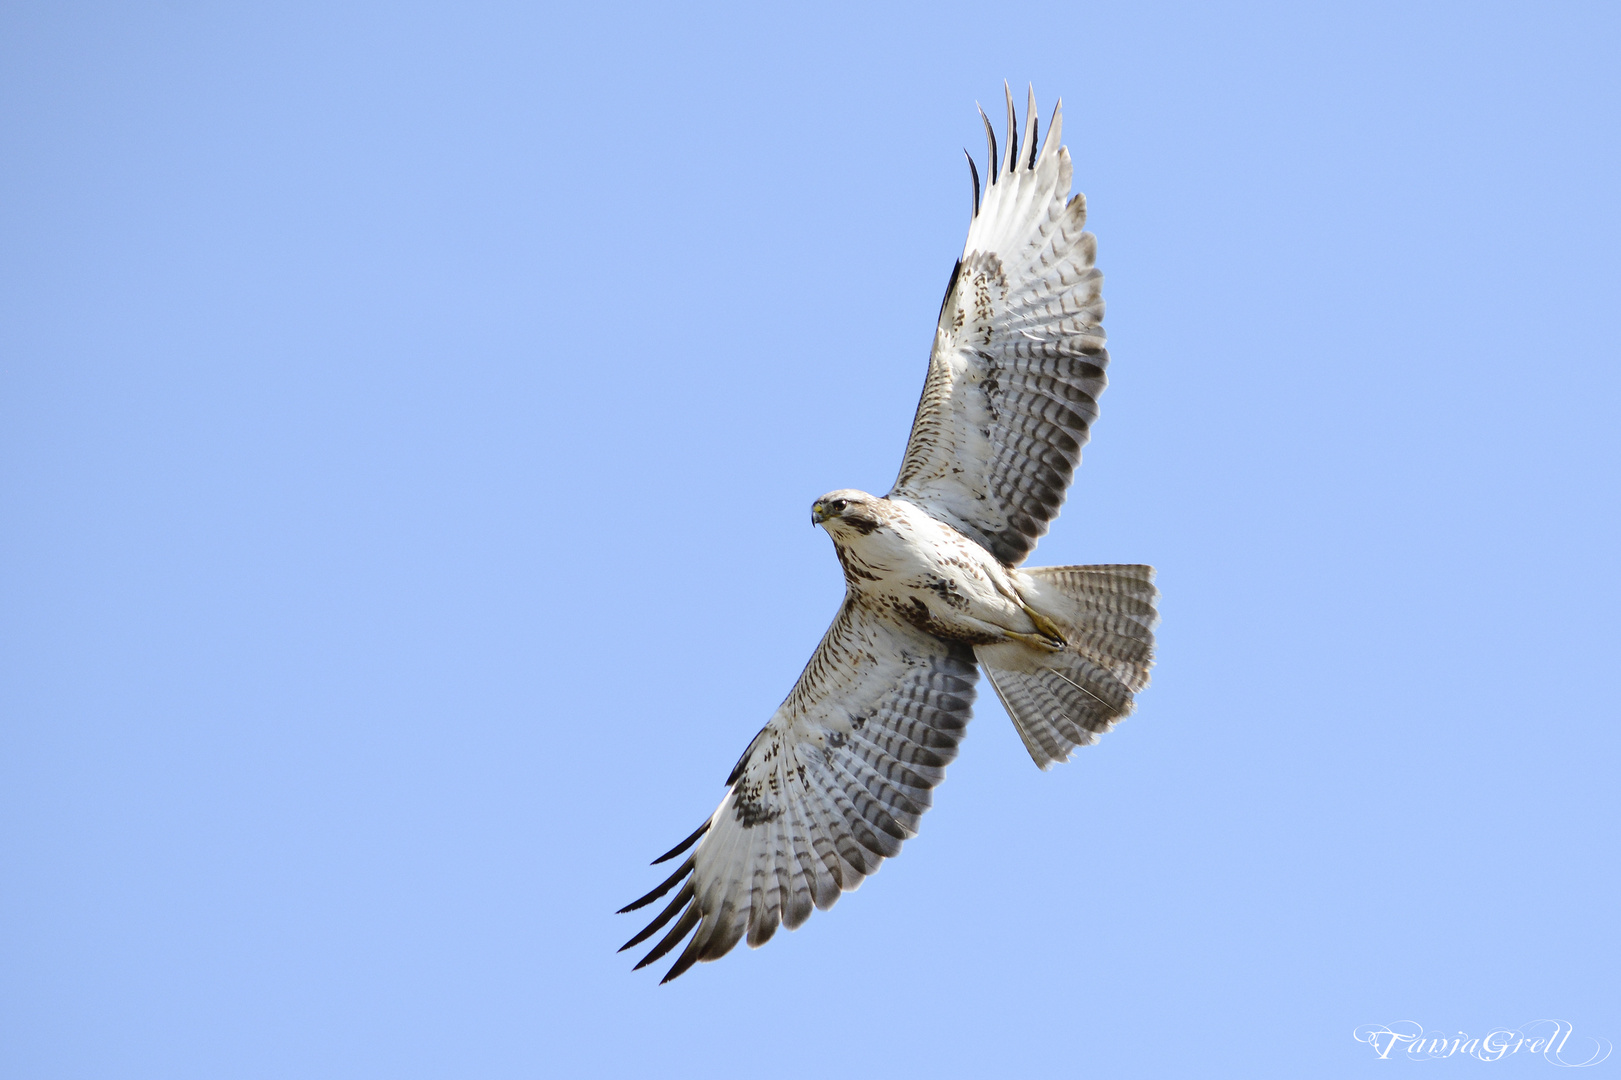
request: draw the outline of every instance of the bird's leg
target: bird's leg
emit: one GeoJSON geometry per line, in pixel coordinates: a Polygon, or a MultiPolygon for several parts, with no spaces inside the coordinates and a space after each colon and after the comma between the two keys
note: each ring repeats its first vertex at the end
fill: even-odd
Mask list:
{"type": "Polygon", "coordinates": [[[1061,651],[1068,646],[1061,638],[1048,637],[1045,633],[1022,633],[1003,630],[1006,637],[1030,647],[1044,652],[1055,653],[1061,651]]]}
{"type": "Polygon", "coordinates": [[[1018,605],[1035,628],[1036,633],[1028,634],[1006,631],[1009,637],[1032,647],[1049,652],[1058,652],[1068,647],[1067,639],[1059,627],[1049,619],[1037,612],[1025,601],[1012,581],[998,575],[991,575],[991,583],[1005,598],[1018,605]]]}
{"type": "Polygon", "coordinates": [[[1036,611],[1021,599],[1019,602],[1024,612],[1034,625],[1038,634],[1052,642],[1051,651],[1059,651],[1067,646],[1068,642],[1060,628],[1049,619],[1036,611]]]}

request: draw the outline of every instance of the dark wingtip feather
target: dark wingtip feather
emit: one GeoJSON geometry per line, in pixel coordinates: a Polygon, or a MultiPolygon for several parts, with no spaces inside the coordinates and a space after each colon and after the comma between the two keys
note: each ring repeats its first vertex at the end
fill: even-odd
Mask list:
{"type": "Polygon", "coordinates": [[[690,902],[695,894],[695,889],[690,879],[665,909],[646,927],[617,950],[622,952],[644,941],[668,922],[686,904],[690,902]]]}
{"type": "Polygon", "coordinates": [[[980,183],[976,165],[970,153],[964,147],[964,152],[971,170],[972,190],[972,205],[971,218],[977,217],[980,205],[980,183]]]}
{"type": "Polygon", "coordinates": [[[1030,132],[1026,149],[1026,169],[1034,170],[1039,144],[1039,115],[1036,106],[1033,84],[1029,85],[1027,112],[1030,132]]]}
{"type": "Polygon", "coordinates": [[[1017,118],[1009,84],[1004,79],[1004,87],[1006,99],[1008,131],[1007,136],[1008,144],[1006,150],[1006,171],[1013,172],[1017,167],[1019,157],[1018,146],[1017,118]]]}
{"type": "MultiPolygon", "coordinates": [[[[1047,140],[1052,142],[1055,125],[1059,124],[1061,119],[1062,101],[1061,97],[1056,100],[1053,110],[1049,113],[1049,122],[1047,140]]],[[[1039,152],[1037,157],[1044,157],[1048,148],[1044,143],[1039,152]]]]}
{"type": "Polygon", "coordinates": [[[692,871],[694,867],[694,857],[689,857],[669,878],[647,894],[622,908],[616,913],[622,914],[637,910],[649,904],[665,894],[679,882],[681,878],[692,871]]]}
{"type": "Polygon", "coordinates": [[[940,312],[937,316],[937,324],[943,316],[944,308],[949,301],[957,283],[960,273],[962,263],[960,257],[955,263],[946,291],[941,303],[940,312]]]}
{"type": "Polygon", "coordinates": [[[999,174],[999,162],[997,145],[992,125],[981,106],[979,110],[985,129],[988,146],[988,167],[990,175],[990,184],[995,185],[999,174]]]}
{"type": "Polygon", "coordinates": [[[660,985],[670,982],[691,968],[694,964],[707,955],[712,960],[727,951],[714,952],[711,947],[717,926],[712,923],[704,923],[699,929],[671,967],[660,981],[660,985]]]}
{"type": "Polygon", "coordinates": [[[679,977],[692,967],[697,961],[697,956],[683,954],[661,979],[659,985],[664,985],[679,977]]]}
{"type": "Polygon", "coordinates": [[[696,831],[671,850],[652,861],[651,865],[657,865],[677,856],[685,851],[698,841],[709,828],[712,821],[706,820],[696,831]]]}
{"type": "Polygon", "coordinates": [[[675,926],[632,970],[638,970],[660,959],[665,955],[698,924],[701,915],[695,903],[689,905],[675,926]]]}

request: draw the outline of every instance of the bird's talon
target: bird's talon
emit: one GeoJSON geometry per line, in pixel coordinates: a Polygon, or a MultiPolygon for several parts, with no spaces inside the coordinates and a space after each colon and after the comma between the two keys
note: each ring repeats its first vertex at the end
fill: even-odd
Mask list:
{"type": "Polygon", "coordinates": [[[1064,650],[1068,644],[1061,639],[1057,639],[1041,633],[1031,634],[1019,633],[1007,631],[1008,637],[1036,649],[1046,652],[1054,653],[1064,650]]]}
{"type": "Polygon", "coordinates": [[[1056,643],[1056,648],[1052,651],[1059,651],[1067,646],[1067,640],[1060,628],[1049,619],[1035,611],[1027,605],[1022,605],[1025,612],[1032,622],[1040,635],[1051,640],[1056,643]]]}

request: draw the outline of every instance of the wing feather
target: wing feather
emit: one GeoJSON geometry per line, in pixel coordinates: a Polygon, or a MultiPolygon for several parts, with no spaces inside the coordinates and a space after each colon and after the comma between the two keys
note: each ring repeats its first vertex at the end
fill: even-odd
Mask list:
{"type": "MultiPolygon", "coordinates": [[[[638,910],[676,890],[657,916],[624,947],[638,946],[665,931],[637,967],[665,957],[685,942],[663,981],[727,953],[742,939],[757,948],[784,925],[793,930],[858,886],[915,834],[965,734],[978,673],[972,648],[928,636],[851,596],[844,605],[786,700],[746,749],[727,779],[727,794],[708,821],[658,862],[692,850],[668,879],[622,910],[638,910]]],[[[1073,169],[1062,139],[1061,102],[1042,137],[1032,88],[1021,134],[1010,90],[1006,89],[1007,129],[1002,145],[983,110],[989,178],[984,189],[970,155],[974,196],[968,237],[942,304],[925,384],[892,498],[907,500],[979,541],[1009,566],[1026,558],[1060,509],[1107,383],[1101,283],[1083,195],[1069,196],[1073,169]]],[[[1055,759],[1096,734],[1070,721],[1061,705],[1079,692],[1096,698],[1103,712],[1133,689],[1130,643],[1096,652],[1078,683],[1024,679],[995,689],[1059,719],[1056,726],[1020,729],[1035,754],[1055,759]]],[[[1131,622],[1134,600],[1112,595],[1097,600],[1100,627],[1110,614],[1131,622]]]]}
{"type": "Polygon", "coordinates": [[[970,719],[977,668],[971,647],[943,642],[849,597],[788,698],[752,742],[730,777],[728,793],[706,825],[689,839],[699,843],[675,875],[624,910],[642,907],[681,884],[672,902],[624,947],[637,946],[675,919],[674,926],[637,966],[641,967],[668,954],[688,934],[693,935],[664,979],[673,979],[698,962],[719,958],[745,938],[752,948],[765,943],[781,924],[797,929],[816,908],[830,908],[842,891],[853,890],[915,834],[970,719]]]}
{"type": "Polygon", "coordinates": [[[1069,197],[1073,166],[1061,141],[1061,102],[1038,149],[1039,126],[1031,90],[1022,144],[1011,96],[1007,93],[1008,135],[999,155],[986,119],[991,172],[940,315],[925,385],[899,475],[889,497],[906,499],[977,540],[1011,566],[1025,559],[1059,512],[1106,385],[1101,274],[1095,269],[1095,238],[1085,230],[1085,197],[1069,197]]]}

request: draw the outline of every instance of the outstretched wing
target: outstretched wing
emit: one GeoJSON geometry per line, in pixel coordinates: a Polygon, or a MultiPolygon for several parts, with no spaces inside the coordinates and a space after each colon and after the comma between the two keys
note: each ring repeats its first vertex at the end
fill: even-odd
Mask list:
{"type": "Polygon", "coordinates": [[[982,204],[974,172],[975,207],[964,253],[954,270],[941,311],[927,377],[900,473],[890,497],[908,500],[982,543],[1006,564],[1015,565],[1027,557],[1060,509],[1106,383],[1101,274],[1094,268],[1095,238],[1085,231],[1085,198],[1080,193],[1067,200],[1073,169],[1066,149],[1060,145],[1061,102],[1038,153],[1036,108],[1032,90],[1022,143],[1016,137],[1016,118],[1009,93],[1007,145],[999,162],[989,119],[985,122],[992,174],[982,204]]]}
{"type": "Polygon", "coordinates": [[[729,952],[746,933],[751,948],[767,942],[780,923],[797,929],[815,908],[828,909],[843,891],[853,890],[915,832],[969,721],[977,670],[971,647],[943,642],[848,598],[789,696],[749,746],[728,779],[729,791],[711,819],[657,863],[699,845],[666,881],[622,911],[640,909],[679,885],[679,891],[656,919],[622,948],[641,944],[675,918],[676,924],[636,966],[656,961],[697,930],[664,979],[667,983],[697,962],[713,960],[729,952]]]}

